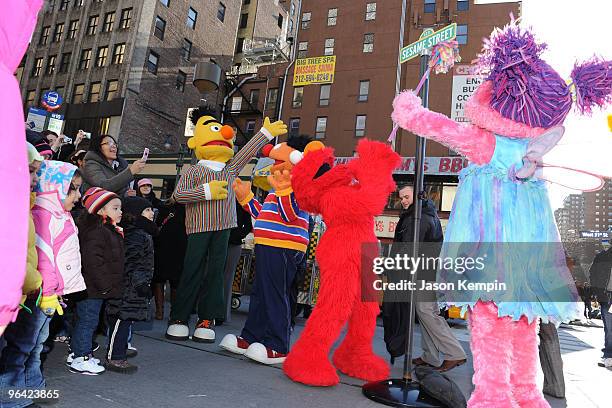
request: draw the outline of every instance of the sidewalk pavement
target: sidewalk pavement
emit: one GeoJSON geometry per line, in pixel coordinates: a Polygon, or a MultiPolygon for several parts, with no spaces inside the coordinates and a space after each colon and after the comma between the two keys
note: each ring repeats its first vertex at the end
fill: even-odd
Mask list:
{"type": "MultiPolygon", "coordinates": [[[[59,389],[61,399],[53,407],[68,408],[128,407],[133,408],[165,407],[264,408],[288,407],[293,408],[349,408],[383,407],[363,397],[360,387],[364,382],[342,375],[339,386],[328,388],[309,387],[290,381],[278,366],[265,366],[221,350],[217,345],[225,334],[239,333],[246,318],[249,298],[243,297],[244,301],[240,310],[233,313],[233,323],[218,327],[216,344],[203,344],[192,342],[171,342],[164,338],[166,321],[155,321],[149,329],[134,332],[133,345],[140,350],[132,362],[140,367],[135,375],[124,375],[108,372],[100,376],[87,376],[71,373],[64,364],[67,347],[59,342],[48,356],[45,366],[48,389],[59,389]]],[[[603,330],[596,327],[562,326],[560,330],[561,349],[563,353],[567,400],[548,398],[552,408],[601,408],[610,406],[612,379],[612,371],[597,366],[603,341],[603,330]]],[[[472,364],[469,349],[469,334],[463,321],[454,321],[453,330],[468,354],[468,363],[449,372],[449,377],[458,384],[467,397],[471,391],[472,364]]],[[[376,353],[386,356],[382,327],[378,327],[374,343],[376,353]]],[[[400,379],[403,360],[398,359],[392,370],[392,377],[400,379]]],[[[305,321],[299,318],[292,341],[297,339],[305,321]]],[[[415,355],[419,355],[420,335],[418,325],[415,337],[415,355]]],[[[104,346],[95,354],[99,358],[104,358],[104,346]]],[[[99,336],[98,341],[103,345],[107,339],[99,336]]]]}

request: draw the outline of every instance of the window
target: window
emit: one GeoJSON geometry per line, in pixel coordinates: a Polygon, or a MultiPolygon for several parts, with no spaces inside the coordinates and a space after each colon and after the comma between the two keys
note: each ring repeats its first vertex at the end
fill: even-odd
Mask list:
{"type": "Polygon", "coordinates": [[[243,0],[243,5],[247,5],[250,4],[250,0],[243,0]]]}
{"type": "Polygon", "coordinates": [[[248,120],[246,124],[246,132],[245,132],[247,136],[252,136],[254,135],[255,127],[255,121],[253,120],[248,120]]]}
{"type": "Polygon", "coordinates": [[[278,98],[278,88],[269,88],[267,94],[265,108],[267,110],[272,110],[276,108],[276,106],[278,98]]]}
{"type": "Polygon", "coordinates": [[[320,139],[325,138],[326,133],[327,117],[317,117],[315,136],[316,139],[320,139]]]}
{"type": "Polygon", "coordinates": [[[245,14],[241,14],[241,17],[239,27],[241,29],[246,28],[248,23],[248,13],[243,13],[245,14]]]}
{"type": "Polygon", "coordinates": [[[49,13],[53,11],[55,7],[56,1],[57,0],[49,0],[48,9],[47,7],[46,12],[50,12],[49,13]]]}
{"type": "Polygon", "coordinates": [[[74,89],[72,98],[72,102],[73,104],[82,103],[83,101],[84,90],[85,85],[83,84],[77,84],[74,89]]]}
{"type": "Polygon", "coordinates": [[[231,111],[234,112],[240,112],[242,109],[242,96],[236,96],[232,97],[231,107],[231,111]]]}
{"type": "Polygon", "coordinates": [[[364,80],[359,82],[359,92],[358,101],[360,102],[364,102],[368,100],[369,93],[369,89],[370,81],[368,80],[364,80]]]}
{"type": "Polygon", "coordinates": [[[153,51],[149,51],[149,55],[147,61],[147,67],[148,71],[154,74],[157,74],[158,63],[159,59],[159,55],[153,51]]]}
{"type": "Polygon", "coordinates": [[[180,70],[179,70],[177,75],[176,82],[176,89],[180,91],[180,92],[184,92],[186,81],[186,73],[180,70]]]}
{"type": "Polygon", "coordinates": [[[67,37],[67,39],[72,39],[76,38],[76,36],[79,26],[79,20],[74,20],[70,21],[69,29],[67,37]]]}
{"type": "Polygon", "coordinates": [[[97,28],[99,17],[100,16],[91,16],[88,21],[87,35],[95,35],[97,28]]]}
{"type": "Polygon", "coordinates": [[[115,19],[115,12],[110,12],[105,14],[104,22],[102,32],[108,32],[112,31],[114,25],[115,19]]]}
{"type": "Polygon", "coordinates": [[[373,3],[367,3],[366,5],[366,9],[365,20],[368,21],[375,20],[376,16],[376,6],[377,6],[376,2],[371,2],[373,3]]]}
{"type": "Polygon", "coordinates": [[[60,42],[63,34],[64,28],[64,23],[60,23],[56,24],[54,33],[53,42],[60,42]]]}
{"type": "Polygon", "coordinates": [[[469,8],[469,0],[457,0],[457,11],[467,11],[469,8]]]}
{"type": "Polygon", "coordinates": [[[193,29],[195,29],[195,27],[197,19],[197,11],[190,7],[188,11],[187,26],[193,29]]]}
{"type": "Polygon", "coordinates": [[[122,64],[124,59],[125,49],[125,43],[118,43],[120,44],[115,44],[113,51],[112,64],[122,64]]]}
{"type": "Polygon", "coordinates": [[[55,71],[56,59],[57,59],[56,55],[51,55],[49,56],[48,57],[47,64],[45,72],[45,74],[50,75],[52,75],[55,71]]]}
{"type": "Polygon", "coordinates": [[[121,29],[129,29],[131,25],[132,13],[132,8],[125,8],[127,9],[123,9],[121,13],[120,26],[121,29]]]}
{"type": "Polygon", "coordinates": [[[70,0],[61,0],[60,5],[59,11],[60,9],[60,11],[69,9],[68,8],[68,7],[70,0]]]}
{"type": "Polygon", "coordinates": [[[357,115],[356,117],[355,132],[355,136],[357,137],[361,137],[365,136],[366,122],[366,115],[357,115]]]}
{"type": "Polygon", "coordinates": [[[279,13],[277,20],[278,27],[282,29],[283,23],[283,16],[280,14],[279,13]]]}
{"type": "Polygon", "coordinates": [[[251,90],[249,98],[250,103],[255,109],[257,106],[259,101],[259,97],[260,93],[259,89],[255,89],[251,90]]]}
{"type": "Polygon", "coordinates": [[[79,63],[79,69],[83,70],[89,68],[90,60],[91,60],[92,50],[90,49],[86,49],[81,51],[81,57],[79,63]]]}
{"type": "Polygon", "coordinates": [[[336,8],[332,8],[328,10],[327,25],[330,26],[335,26],[337,22],[337,15],[338,9],[336,8]]]}
{"type": "Polygon", "coordinates": [[[304,12],[302,15],[302,29],[307,29],[310,27],[311,17],[311,12],[304,12]]]}
{"type": "Polygon", "coordinates": [[[64,73],[68,71],[71,59],[71,53],[63,53],[61,59],[59,73],[64,73]]]}
{"type": "Polygon", "coordinates": [[[294,21],[293,20],[289,20],[289,26],[288,31],[289,33],[293,33],[294,23],[294,21]]]}
{"type": "Polygon", "coordinates": [[[35,61],[32,71],[31,76],[34,77],[38,77],[42,72],[43,63],[43,59],[42,57],[40,58],[36,58],[35,61]]]}
{"type": "Polygon", "coordinates": [[[299,42],[298,47],[298,58],[303,58],[307,56],[308,46],[308,42],[306,41],[302,42],[299,42]]]}
{"type": "Polygon", "coordinates": [[[304,88],[302,87],[295,87],[294,90],[292,103],[292,107],[295,108],[300,108],[302,107],[303,97],[304,88]]]}
{"type": "Polygon", "coordinates": [[[46,45],[49,37],[50,30],[50,26],[44,26],[41,31],[41,35],[39,41],[39,45],[46,45]]]}
{"type": "Polygon", "coordinates": [[[192,45],[191,41],[187,40],[189,39],[185,39],[183,40],[182,51],[182,55],[184,60],[189,61],[191,57],[192,45]]]}
{"type": "Polygon", "coordinates": [[[325,46],[324,55],[329,56],[334,54],[334,50],[335,40],[334,38],[330,38],[325,40],[325,46]]]}
{"type": "Polygon", "coordinates": [[[33,105],[35,100],[36,91],[35,90],[31,90],[27,92],[26,99],[26,106],[29,107],[33,105]]]}
{"type": "Polygon", "coordinates": [[[436,0],[425,0],[424,3],[424,13],[435,13],[436,4],[436,0]]]}
{"type": "Polygon", "coordinates": [[[84,0],[75,0],[74,5],[74,7],[82,7],[84,3],[84,0]]]}
{"type": "Polygon", "coordinates": [[[363,52],[366,53],[372,53],[374,49],[374,34],[372,33],[367,33],[365,34],[364,35],[363,48],[363,52]]]}
{"type": "Polygon", "coordinates": [[[238,38],[237,41],[235,52],[235,54],[239,54],[243,52],[244,42],[245,39],[243,38],[238,38]]]}
{"type": "Polygon", "coordinates": [[[118,92],[118,81],[116,80],[110,80],[106,82],[105,100],[109,101],[113,99],[117,96],[118,92]]]}
{"type": "Polygon", "coordinates": [[[160,0],[160,1],[164,6],[169,7],[170,1],[171,0],[160,0]]]}
{"type": "Polygon", "coordinates": [[[327,84],[320,86],[319,106],[328,106],[329,104],[330,97],[331,85],[327,84]]]}
{"type": "Polygon", "coordinates": [[[297,136],[299,133],[300,122],[300,118],[291,118],[289,124],[289,136],[297,136]]]}
{"type": "Polygon", "coordinates": [[[463,45],[467,44],[468,40],[468,26],[466,25],[457,25],[457,32],[456,39],[458,43],[458,44],[463,45]]]}
{"type": "Polygon", "coordinates": [[[218,21],[224,22],[225,14],[226,10],[226,6],[222,3],[220,2],[218,6],[217,17],[220,20],[218,21]]]}
{"type": "Polygon", "coordinates": [[[89,102],[91,103],[100,102],[101,84],[100,82],[92,82],[90,86],[89,98],[89,102]]]}
{"type": "Polygon", "coordinates": [[[154,32],[154,36],[160,39],[161,40],[163,40],[165,31],[166,24],[165,20],[162,19],[158,16],[157,15],[155,22],[154,32]]]}
{"type": "Polygon", "coordinates": [[[103,47],[99,47],[97,51],[96,62],[95,66],[98,67],[102,67],[106,65],[108,54],[108,48],[109,47],[105,46],[103,47]]]}

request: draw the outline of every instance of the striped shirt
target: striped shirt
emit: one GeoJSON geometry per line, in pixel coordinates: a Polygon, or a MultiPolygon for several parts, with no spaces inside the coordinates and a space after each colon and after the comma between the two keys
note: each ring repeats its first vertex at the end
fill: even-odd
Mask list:
{"type": "Polygon", "coordinates": [[[236,211],[236,199],[232,184],[240,172],[246,165],[270,139],[270,138],[260,131],[219,171],[201,163],[190,167],[179,181],[175,194],[176,201],[186,205],[186,217],[185,221],[187,234],[231,229],[237,226],[236,211]],[[207,183],[214,180],[227,181],[228,197],[222,200],[207,200],[207,190],[211,194],[207,183]]]}
{"type": "Polygon", "coordinates": [[[300,210],[295,199],[293,191],[289,189],[269,193],[262,206],[251,194],[248,201],[240,203],[256,220],[253,228],[255,244],[291,249],[306,252],[309,241],[309,217],[307,212],[300,210]]]}

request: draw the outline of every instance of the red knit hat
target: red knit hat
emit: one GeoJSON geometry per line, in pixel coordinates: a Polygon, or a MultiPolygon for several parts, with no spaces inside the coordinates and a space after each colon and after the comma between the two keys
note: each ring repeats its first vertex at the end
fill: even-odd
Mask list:
{"type": "Polygon", "coordinates": [[[107,203],[116,198],[119,198],[117,194],[103,189],[98,187],[92,187],[87,190],[84,195],[82,200],[84,206],[90,214],[95,214],[107,204],[107,203]]]}

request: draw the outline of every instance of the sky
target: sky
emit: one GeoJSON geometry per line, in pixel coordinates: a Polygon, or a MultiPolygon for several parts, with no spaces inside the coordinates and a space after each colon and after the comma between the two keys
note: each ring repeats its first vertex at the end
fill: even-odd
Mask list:
{"type": "MultiPolygon", "coordinates": [[[[612,39],[609,28],[612,23],[612,0],[522,0],[522,23],[533,27],[537,39],[548,44],[548,48],[541,57],[564,78],[569,79],[570,73],[576,60],[582,61],[596,55],[606,59],[612,59],[612,39]]],[[[564,123],[566,130],[565,135],[558,148],[554,149],[549,156],[545,157],[546,162],[568,166],[612,175],[612,133],[607,126],[607,114],[612,112],[612,107],[608,107],[606,111],[595,111],[591,117],[583,117],[572,111],[564,123]]],[[[567,194],[576,192],[551,184],[549,190],[553,209],[562,206],[563,199],[567,194]]]]}

